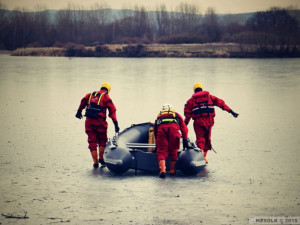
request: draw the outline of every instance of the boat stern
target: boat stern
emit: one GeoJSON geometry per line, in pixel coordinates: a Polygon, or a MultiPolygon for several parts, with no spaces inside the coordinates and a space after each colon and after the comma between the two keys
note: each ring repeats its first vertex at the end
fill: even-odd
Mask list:
{"type": "Polygon", "coordinates": [[[123,148],[112,145],[109,142],[105,149],[104,154],[104,158],[107,168],[111,171],[115,173],[119,174],[127,172],[132,164],[133,158],[132,160],[132,156],[129,151],[123,148]]]}
{"type": "Polygon", "coordinates": [[[201,171],[205,166],[206,164],[203,154],[196,148],[194,149],[190,149],[182,151],[179,155],[178,160],[178,166],[181,171],[186,174],[190,175],[194,175],[201,171]]]}

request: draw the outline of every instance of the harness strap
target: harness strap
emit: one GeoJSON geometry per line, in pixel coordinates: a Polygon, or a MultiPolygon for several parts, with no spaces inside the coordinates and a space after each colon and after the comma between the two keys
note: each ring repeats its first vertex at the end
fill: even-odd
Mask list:
{"type": "Polygon", "coordinates": [[[89,105],[90,103],[91,98],[95,93],[94,91],[92,94],[91,92],[88,102],[89,105]]]}
{"type": "Polygon", "coordinates": [[[97,104],[100,105],[100,101],[101,99],[104,94],[103,92],[100,96],[97,104]]]}
{"type": "Polygon", "coordinates": [[[97,92],[93,92],[92,94],[91,92],[88,102],[89,105],[91,100],[91,99],[94,94],[95,98],[98,94],[100,96],[97,104],[98,106],[100,103],[100,101],[102,97],[105,93],[101,93],[101,94],[97,92]]]}
{"type": "Polygon", "coordinates": [[[194,114],[198,114],[200,113],[196,111],[201,111],[201,113],[213,113],[214,109],[214,106],[212,105],[198,105],[198,106],[193,108],[192,110],[194,114]]]}
{"type": "Polygon", "coordinates": [[[87,106],[86,111],[85,117],[96,118],[104,118],[102,119],[106,120],[106,117],[98,114],[100,113],[104,113],[105,115],[105,107],[100,105],[101,100],[103,96],[106,93],[92,92],[90,95],[87,106]],[[96,97],[99,96],[97,103],[95,102],[91,102],[92,97],[96,97]]]}
{"type": "Polygon", "coordinates": [[[158,119],[156,123],[158,125],[168,123],[177,123],[178,125],[178,122],[176,118],[172,118],[168,117],[166,118],[158,119]]]}

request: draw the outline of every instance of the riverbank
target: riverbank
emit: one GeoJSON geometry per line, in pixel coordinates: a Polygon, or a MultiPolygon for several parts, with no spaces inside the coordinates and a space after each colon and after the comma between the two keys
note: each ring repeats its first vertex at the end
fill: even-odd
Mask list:
{"type": "Polygon", "coordinates": [[[69,44],[64,47],[24,48],[20,48],[11,52],[11,56],[39,56],[84,57],[185,57],[222,58],[260,58],[265,57],[265,58],[288,57],[300,57],[300,48],[272,48],[270,47],[266,48],[256,45],[241,44],[233,43],[207,43],[205,44],[136,44],[132,45],[124,44],[117,44],[99,45],[92,47],[88,47],[76,44],[69,44]]]}

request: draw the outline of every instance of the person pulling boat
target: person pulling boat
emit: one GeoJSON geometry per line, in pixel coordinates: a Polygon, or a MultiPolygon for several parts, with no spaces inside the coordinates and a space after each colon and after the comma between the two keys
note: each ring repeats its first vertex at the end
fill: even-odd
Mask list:
{"type": "Polygon", "coordinates": [[[160,178],[165,178],[166,172],[166,159],[169,155],[170,161],[170,175],[174,175],[176,172],[176,167],[177,153],[180,146],[180,138],[181,136],[179,131],[181,131],[183,140],[183,147],[188,149],[188,129],[181,115],[174,111],[172,104],[164,104],[155,121],[154,130],[155,137],[157,149],[156,152],[160,171],[159,174],[160,178]]]}
{"type": "Polygon", "coordinates": [[[107,134],[108,123],[106,121],[106,115],[107,109],[109,112],[109,116],[112,120],[114,124],[115,128],[115,132],[118,133],[120,129],[118,125],[118,122],[116,114],[116,107],[111,99],[108,95],[111,89],[110,83],[104,82],[101,86],[100,90],[89,93],[85,95],[82,99],[79,106],[75,117],[81,120],[82,116],[82,111],[85,107],[86,109],[85,117],[86,115],[85,127],[85,131],[88,137],[89,148],[92,156],[93,162],[93,168],[99,168],[99,162],[103,167],[105,164],[103,156],[106,143],[108,139],[107,134]],[[99,145],[99,159],[98,161],[97,148],[99,145]]]}

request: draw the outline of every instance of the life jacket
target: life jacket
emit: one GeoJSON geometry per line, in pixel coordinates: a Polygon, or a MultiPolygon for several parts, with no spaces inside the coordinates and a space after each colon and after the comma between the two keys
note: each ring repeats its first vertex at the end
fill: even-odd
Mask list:
{"type": "Polygon", "coordinates": [[[172,123],[176,123],[179,124],[179,119],[174,110],[172,109],[168,110],[164,110],[159,112],[156,122],[157,127],[158,126],[162,124],[172,123]]]}
{"type": "Polygon", "coordinates": [[[199,91],[201,92],[197,92],[192,96],[194,100],[192,106],[192,117],[193,119],[201,117],[214,117],[215,115],[214,105],[210,96],[209,92],[205,91],[199,91]]]}
{"type": "Polygon", "coordinates": [[[101,93],[100,93],[96,91],[91,93],[88,101],[86,111],[85,116],[91,118],[106,118],[106,107],[103,106],[103,97],[106,93],[105,92],[101,93]]]}

